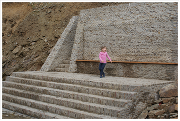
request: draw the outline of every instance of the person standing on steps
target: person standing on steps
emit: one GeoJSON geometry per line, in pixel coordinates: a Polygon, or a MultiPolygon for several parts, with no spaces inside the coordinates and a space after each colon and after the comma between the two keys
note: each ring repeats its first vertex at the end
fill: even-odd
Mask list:
{"type": "Polygon", "coordinates": [[[101,52],[99,54],[100,63],[99,66],[100,74],[100,78],[105,77],[105,73],[103,71],[106,64],[106,56],[111,62],[112,64],[112,62],[106,51],[106,46],[102,46],[101,48],[101,52]]]}

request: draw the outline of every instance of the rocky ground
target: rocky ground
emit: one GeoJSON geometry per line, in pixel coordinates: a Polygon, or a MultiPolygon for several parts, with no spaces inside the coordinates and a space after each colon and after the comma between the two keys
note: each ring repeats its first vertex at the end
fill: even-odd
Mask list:
{"type": "Polygon", "coordinates": [[[23,3],[19,2],[14,3],[8,2],[8,3],[4,2],[2,4],[2,69],[3,81],[8,76],[12,74],[12,72],[21,71],[38,71],[41,67],[50,53],[52,49],[61,35],[64,30],[72,17],[73,16],[79,15],[80,10],[105,6],[124,4],[124,3],[102,3],[96,2],[98,3],[86,2],[82,3],[74,2],[76,3],[71,2],[61,3],[63,2],[54,3],[56,2],[50,3],[45,2],[37,3],[31,3],[25,2],[23,3]]]}
{"type": "Polygon", "coordinates": [[[178,119],[178,81],[174,84],[170,84],[160,89],[155,98],[151,98],[147,99],[146,104],[147,104],[147,108],[143,111],[142,112],[138,118],[141,119],[178,119]]]}

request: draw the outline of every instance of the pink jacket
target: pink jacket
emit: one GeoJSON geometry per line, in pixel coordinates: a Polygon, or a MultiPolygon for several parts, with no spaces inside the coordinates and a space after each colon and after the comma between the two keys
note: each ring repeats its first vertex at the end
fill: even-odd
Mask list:
{"type": "Polygon", "coordinates": [[[106,63],[106,57],[111,61],[110,57],[108,56],[107,52],[100,52],[99,55],[100,63],[106,63]],[[102,62],[103,59],[104,62],[102,62]]]}

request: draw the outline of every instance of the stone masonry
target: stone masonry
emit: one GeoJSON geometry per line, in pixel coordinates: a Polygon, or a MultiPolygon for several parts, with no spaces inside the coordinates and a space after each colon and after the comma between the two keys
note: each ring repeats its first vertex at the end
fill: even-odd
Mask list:
{"type": "Polygon", "coordinates": [[[109,6],[84,10],[81,11],[79,16],[74,16],[71,20],[45,62],[40,71],[20,72],[15,72],[6,78],[6,81],[3,81],[2,96],[2,107],[6,109],[28,115],[32,117],[44,119],[67,119],[71,118],[82,119],[128,119],[137,118],[147,107],[147,102],[150,100],[156,100],[158,92],[166,86],[172,84],[176,85],[174,80],[177,80],[178,74],[178,65],[152,64],[139,64],[117,63],[107,63],[105,70],[106,76],[107,77],[99,79],[99,75],[94,75],[99,73],[97,62],[76,62],[76,60],[99,60],[98,56],[102,45],[106,46],[109,55],[113,61],[125,61],[148,62],[159,62],[178,63],[178,52],[177,37],[178,30],[177,25],[178,7],[177,3],[161,3],[158,2],[154,3],[132,3],[115,6],[109,6]]]}
{"type": "MultiPolygon", "coordinates": [[[[147,62],[157,62],[178,63],[178,25],[177,23],[178,9],[177,3],[160,3],[132,3],[115,6],[108,6],[106,7],[83,10],[80,13],[72,52],[71,57],[69,72],[91,73],[97,74],[97,64],[90,64],[92,68],[88,69],[84,65],[88,65],[87,62],[75,62],[75,60],[99,60],[98,56],[100,51],[100,47],[104,45],[107,47],[107,51],[109,55],[113,61],[124,61],[147,62]],[[93,70],[91,72],[88,70],[93,70]]],[[[117,64],[113,63],[106,66],[105,71],[108,75],[122,76],[127,77],[156,78],[168,80],[177,80],[177,65],[166,65],[144,64],[123,64],[121,63],[117,64]]]]}
{"type": "Polygon", "coordinates": [[[164,62],[177,63],[177,46],[178,48],[177,41],[178,41],[177,36],[178,32],[177,19],[178,14],[177,7],[178,9],[177,3],[130,3],[128,4],[99,8],[90,9],[81,11],[80,16],[83,26],[84,24],[83,31],[83,40],[81,40],[83,44],[83,58],[79,57],[77,59],[94,60],[98,60],[99,49],[103,45],[107,46],[109,55],[111,55],[111,59],[115,61],[127,61],[150,62],[164,62]]]}
{"type": "MultiPolygon", "coordinates": [[[[107,51],[109,55],[113,61],[156,62],[178,63],[178,53],[177,36],[178,32],[177,19],[178,12],[177,11],[177,3],[157,3],[132,3],[115,6],[108,6],[106,7],[81,10],[80,15],[72,18],[69,24],[65,30],[44,64],[41,69],[41,71],[59,71],[74,72],[94,74],[99,74],[98,69],[98,63],[84,62],[76,62],[76,60],[99,60],[98,56],[100,51],[100,47],[104,45],[107,47],[107,51]]],[[[107,75],[124,77],[157,79],[170,80],[177,80],[178,76],[177,77],[178,65],[169,65],[147,64],[137,64],[115,63],[110,64],[108,63],[104,71],[107,75]]]]}
{"type": "Polygon", "coordinates": [[[41,71],[55,71],[55,70],[59,65],[63,63],[63,60],[69,60],[71,55],[72,48],[73,46],[75,33],[77,24],[78,16],[73,16],[69,23],[62,34],[61,37],[56,44],[48,57],[43,65],[41,69],[41,71]]]}
{"type": "Polygon", "coordinates": [[[75,73],[59,72],[52,72],[33,71],[29,72],[15,72],[10,76],[6,78],[6,81],[3,81],[2,96],[2,107],[10,110],[31,116],[36,118],[45,119],[67,119],[65,118],[90,119],[94,118],[97,119],[124,119],[137,118],[138,116],[147,106],[144,100],[147,100],[148,96],[154,98],[155,94],[159,89],[168,84],[175,83],[172,81],[158,80],[154,79],[150,79],[130,78],[118,77],[106,76],[106,78],[101,79],[96,75],[75,73]]]}

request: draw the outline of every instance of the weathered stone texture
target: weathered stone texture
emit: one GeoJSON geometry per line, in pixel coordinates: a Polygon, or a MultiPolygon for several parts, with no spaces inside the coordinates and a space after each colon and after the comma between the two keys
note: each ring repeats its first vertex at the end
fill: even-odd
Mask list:
{"type": "MultiPolygon", "coordinates": [[[[151,64],[135,64],[117,63],[107,63],[104,70],[105,74],[111,76],[127,77],[138,78],[142,78],[157,79],[170,80],[174,80],[176,79],[176,75],[173,74],[175,73],[177,66],[175,65],[169,65],[151,64]]],[[[98,74],[100,73],[98,67],[99,67],[99,63],[95,62],[76,62],[77,64],[77,72],[80,73],[94,74],[98,74]]]]}
{"type": "Polygon", "coordinates": [[[152,62],[177,62],[177,16],[178,15],[177,8],[177,3],[132,3],[130,4],[125,4],[117,6],[111,6],[107,7],[90,9],[86,10],[82,10],[80,15],[84,29],[83,47],[84,47],[83,59],[88,60],[98,60],[98,56],[101,46],[103,45],[107,46],[108,52],[112,60],[123,61],[129,61],[152,62]]]}
{"type": "MultiPolygon", "coordinates": [[[[178,63],[178,25],[177,23],[178,9],[177,3],[132,3],[115,6],[108,6],[100,8],[87,9],[80,12],[79,21],[75,37],[75,43],[73,46],[69,71],[71,72],[92,73],[98,73],[98,64],[90,63],[90,66],[85,62],[75,62],[75,60],[99,60],[99,56],[100,48],[103,44],[107,47],[107,51],[109,55],[113,61],[124,61],[147,62],[159,62],[178,63]]],[[[145,64],[125,64],[121,64],[114,63],[110,64],[107,64],[105,71],[107,75],[133,77],[152,78],[170,80],[177,80],[178,70],[177,65],[167,65],[145,64]]]]}
{"type": "Polygon", "coordinates": [[[43,65],[41,69],[41,71],[52,71],[62,63],[62,60],[69,59],[70,59],[71,54],[73,45],[74,43],[74,38],[76,31],[77,24],[78,18],[78,16],[73,16],[66,28],[62,34],[61,37],[56,44],[52,50],[50,54],[43,65]]]}
{"type": "Polygon", "coordinates": [[[160,97],[173,97],[178,96],[178,90],[177,85],[173,84],[170,84],[166,86],[161,89],[159,93],[160,95],[160,97]]]}
{"type": "Polygon", "coordinates": [[[40,110],[50,113],[50,115],[44,114],[42,115],[47,116],[51,116],[51,118],[56,115],[73,118],[106,118],[104,119],[113,118],[137,118],[140,113],[147,107],[145,100],[148,99],[149,93],[157,92],[158,89],[170,83],[175,83],[172,81],[159,80],[151,79],[142,79],[132,78],[116,77],[106,76],[106,78],[101,79],[96,75],[75,73],[57,72],[53,72],[31,71],[29,72],[16,72],[11,75],[7,77],[6,81],[3,82],[3,107],[12,110],[30,115],[38,118],[42,118],[40,110]],[[141,95],[145,92],[149,92],[146,97],[141,95]],[[34,112],[36,115],[31,114],[34,112]],[[31,113],[25,111],[31,111],[31,113]],[[20,111],[24,110],[25,112],[20,111]]]}

